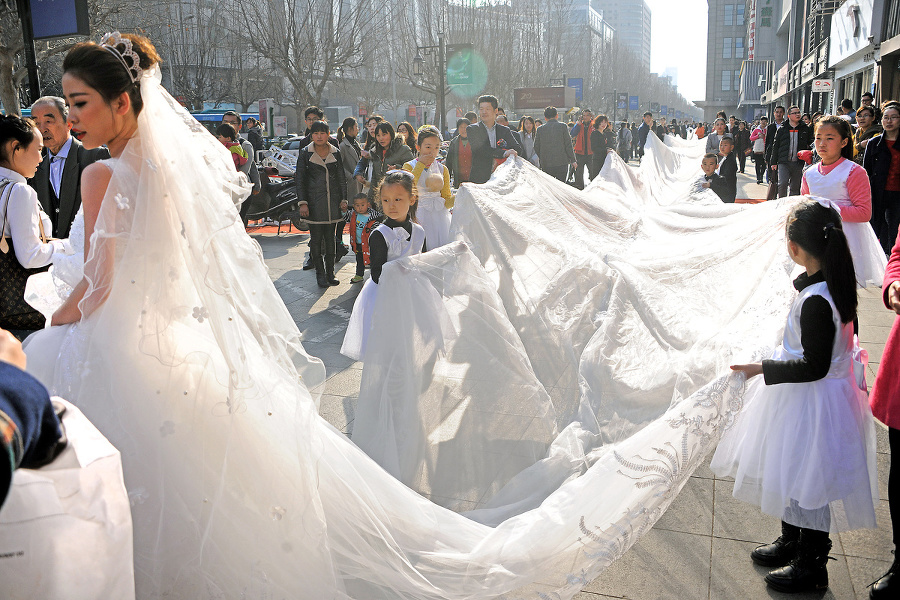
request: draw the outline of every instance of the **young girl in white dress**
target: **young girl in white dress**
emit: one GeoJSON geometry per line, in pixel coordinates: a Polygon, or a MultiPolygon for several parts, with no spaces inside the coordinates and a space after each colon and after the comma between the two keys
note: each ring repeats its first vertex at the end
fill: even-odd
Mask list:
{"type": "Polygon", "coordinates": [[[414,210],[417,200],[417,189],[413,174],[408,171],[392,170],[387,173],[381,184],[376,196],[381,204],[381,209],[387,219],[370,234],[369,241],[371,279],[367,281],[356,300],[340,353],[356,360],[363,360],[366,344],[372,321],[372,311],[377,293],[377,288],[384,263],[422,252],[426,241],[426,233],[423,227],[413,221],[414,210]]]}
{"type": "Polygon", "coordinates": [[[853,147],[851,125],[845,120],[834,115],[824,117],[817,122],[815,133],[816,149],[822,160],[804,171],[801,186],[801,194],[828,199],[840,213],[846,238],[852,257],[859,286],[881,285],[886,267],[886,257],[869,222],[872,211],[872,197],[869,179],[865,169],[852,160],[853,147]]]}
{"type": "Polygon", "coordinates": [[[417,140],[418,146],[418,158],[403,165],[403,169],[412,173],[418,189],[418,205],[416,211],[417,220],[425,230],[428,251],[450,243],[450,209],[454,202],[451,191],[450,176],[448,168],[437,159],[442,139],[437,129],[432,125],[420,127],[417,140]]]}
{"type": "Polygon", "coordinates": [[[875,526],[874,500],[877,496],[874,425],[865,390],[864,365],[858,362],[853,328],[858,303],[853,264],[837,210],[809,199],[798,204],[787,219],[788,255],[807,270],[793,282],[798,292],[789,314],[782,342],[770,360],[731,367],[755,378],[748,382],[743,409],[720,443],[710,465],[718,477],[734,476],[734,497],[760,506],[763,512],[782,518],[782,535],[772,544],[757,547],[750,555],[755,563],[776,568],[766,576],[766,583],[782,592],[796,592],[828,588],[827,561],[832,544],[828,532],[875,526]]]}

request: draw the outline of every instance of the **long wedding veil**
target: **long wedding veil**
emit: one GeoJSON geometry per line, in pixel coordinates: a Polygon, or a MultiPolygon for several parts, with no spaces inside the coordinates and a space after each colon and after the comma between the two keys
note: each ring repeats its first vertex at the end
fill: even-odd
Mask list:
{"type": "Polygon", "coordinates": [[[243,231],[234,202],[248,192],[226,151],[161,88],[158,68],[143,77],[139,134],[115,163],[85,270],[91,285],[82,306],[88,316],[68,334],[67,347],[78,349],[59,371],[81,409],[121,451],[134,519],[136,583],[138,598],[395,599],[570,598],[651,528],[739,410],[744,382],[726,373],[734,358],[759,358],[775,345],[791,298],[790,271],[782,240],[788,201],[745,210],[686,192],[699,162],[696,145],[649,144],[646,168],[636,172],[611,156],[600,179],[581,194],[520,161],[508,161],[485,186],[465,186],[459,193],[452,226],[459,241],[429,253],[387,264],[376,308],[402,316],[402,328],[377,319],[360,400],[380,403],[384,450],[407,449],[409,468],[402,484],[318,415],[313,391],[324,380],[323,364],[303,351],[299,331],[266,272],[259,247],[243,231]],[[446,314],[423,314],[423,294],[439,294],[446,314]]]}

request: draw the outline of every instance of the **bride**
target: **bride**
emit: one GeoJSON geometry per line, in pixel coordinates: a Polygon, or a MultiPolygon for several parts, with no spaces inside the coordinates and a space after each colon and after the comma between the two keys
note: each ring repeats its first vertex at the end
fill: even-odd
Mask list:
{"type": "MultiPolygon", "coordinates": [[[[55,393],[76,403],[121,452],[134,525],[136,594],[139,598],[358,599],[571,598],[654,524],[714,443],[722,425],[738,407],[742,386],[733,377],[716,379],[711,365],[707,385],[690,386],[691,395],[632,436],[573,459],[572,473],[556,480],[541,476],[543,464],[516,481],[551,487],[489,526],[436,505],[395,480],[317,414],[317,399],[310,392],[325,380],[323,364],[303,351],[299,332],[269,278],[259,247],[245,234],[235,203],[250,192],[227,153],[160,85],[159,58],[151,43],[141,36],[110,34],[100,42],[75,45],[64,61],[63,87],[74,133],[88,148],[106,144],[113,158],[87,168],[82,176],[85,238],[84,277],[52,319],[53,326],[27,339],[29,369],[55,393]]],[[[389,277],[475,260],[463,244],[455,244],[397,266],[389,277]]],[[[578,436],[591,437],[567,427],[554,442],[547,459],[560,461],[563,446],[578,447],[578,436]]],[[[457,278],[461,300],[474,298],[471,279],[457,278]]],[[[501,304],[485,301],[492,319],[507,319],[501,304]]],[[[763,226],[786,211],[772,206],[763,226]]],[[[589,349],[601,355],[593,337],[589,349]]],[[[509,355],[522,354],[510,344],[509,355]]]]}

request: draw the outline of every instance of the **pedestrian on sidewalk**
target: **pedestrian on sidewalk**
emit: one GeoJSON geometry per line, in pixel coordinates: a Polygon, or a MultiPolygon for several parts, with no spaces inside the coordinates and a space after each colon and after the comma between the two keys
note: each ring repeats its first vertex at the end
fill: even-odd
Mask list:
{"type": "Polygon", "coordinates": [[[766,137],[766,132],[768,125],[768,118],[764,116],[760,120],[759,124],[753,131],[750,136],[752,153],[756,171],[757,184],[762,184],[766,169],[765,151],[766,137]]]}
{"type": "Polygon", "coordinates": [[[646,142],[648,135],[653,128],[653,121],[652,112],[648,111],[643,114],[643,122],[639,128],[637,134],[637,144],[636,148],[637,158],[642,159],[646,142]]]}
{"type": "Polygon", "coordinates": [[[593,120],[593,114],[591,110],[585,109],[582,113],[580,122],[571,129],[570,134],[574,142],[574,150],[576,158],[576,165],[574,174],[575,180],[575,188],[584,189],[584,173],[587,169],[590,178],[591,165],[593,160],[593,153],[591,143],[591,132],[593,120]]]}
{"type": "Polygon", "coordinates": [[[759,546],[750,555],[756,564],[775,568],[766,575],[766,583],[775,590],[790,593],[827,589],[828,585],[827,561],[832,545],[828,532],[876,527],[874,503],[878,493],[875,453],[875,428],[865,389],[865,364],[858,361],[853,324],[857,314],[856,276],[838,212],[811,199],[798,203],[787,219],[788,255],[806,270],[793,283],[798,292],[789,313],[782,343],[771,358],[760,363],[734,365],[730,368],[746,375],[748,379],[742,412],[724,435],[710,464],[717,477],[734,476],[734,497],[759,506],[764,513],[782,518],[782,535],[771,544],[759,546]]]}
{"type": "Polygon", "coordinates": [[[725,134],[720,142],[719,149],[719,154],[720,158],[716,172],[719,177],[710,181],[711,187],[724,203],[734,203],[736,199],[736,193],[737,182],[736,178],[737,170],[737,165],[734,154],[734,140],[730,134],[725,134]]]}
{"type": "Polygon", "coordinates": [[[537,129],[535,137],[534,149],[538,156],[541,170],[562,182],[566,181],[568,167],[576,165],[576,158],[567,127],[558,121],[558,112],[555,107],[549,106],[544,111],[546,123],[537,129]]]}
{"type": "Polygon", "coordinates": [[[862,166],[866,146],[873,137],[879,134],[883,131],[881,124],[875,121],[875,108],[871,106],[862,106],[857,111],[857,128],[853,138],[855,149],[854,160],[862,166]]]}
{"type": "Polygon", "coordinates": [[[366,192],[359,192],[352,198],[353,210],[348,212],[347,219],[349,225],[351,246],[356,258],[356,275],[351,279],[351,283],[358,283],[363,281],[365,268],[369,266],[370,261],[369,238],[371,233],[382,221],[384,216],[370,205],[366,192]]]}
{"type": "Polygon", "coordinates": [[[726,122],[724,118],[718,117],[714,123],[714,128],[707,137],[706,150],[707,153],[717,153],[719,150],[719,143],[724,135],[726,134],[726,122]]]}
{"type": "MultiPolygon", "coordinates": [[[[617,136],[617,149],[620,156],[627,161],[630,153],[630,149],[633,144],[633,140],[632,133],[628,126],[627,122],[623,121],[617,136]]],[[[641,157],[643,154],[643,150],[641,150],[641,157]]]]}
{"type": "Polygon", "coordinates": [[[771,150],[771,158],[770,163],[773,169],[777,169],[778,175],[778,198],[799,195],[804,163],[798,156],[799,151],[810,150],[812,139],[812,132],[809,126],[801,121],[801,112],[799,106],[791,106],[788,111],[788,122],[777,131],[771,150]]]}
{"type": "Polygon", "coordinates": [[[739,173],[745,174],[746,157],[750,154],[751,150],[750,132],[747,127],[747,123],[743,121],[739,121],[736,130],[734,134],[735,148],[734,150],[739,167],[739,173]]]}
{"type": "MultiPolygon", "coordinates": [[[[593,120],[593,127],[590,136],[591,145],[593,152],[593,159],[589,171],[591,181],[597,176],[605,163],[608,153],[617,151],[617,136],[606,114],[600,114],[593,120]]],[[[627,131],[627,122],[622,125],[627,131]]]]}
{"type": "MultiPolygon", "coordinates": [[[[893,562],[887,572],[872,585],[869,596],[871,600],[893,600],[900,597],[900,319],[895,318],[887,340],[872,391],[871,406],[875,417],[887,426],[890,452],[890,469],[888,477],[888,500],[892,524],[893,540],[895,547],[893,562]]],[[[883,300],[886,307],[900,315],[900,240],[892,250],[883,281],[883,300]]]]}
{"type": "Polygon", "coordinates": [[[342,212],[347,209],[346,192],[347,188],[342,160],[339,150],[329,143],[330,133],[328,123],[316,120],[310,127],[311,144],[299,151],[295,174],[299,216],[309,222],[310,240],[309,246],[318,286],[324,288],[339,284],[334,275],[336,225],[345,223],[342,212]]]}
{"type": "MultiPolygon", "coordinates": [[[[777,131],[782,127],[785,121],[785,108],[780,105],[775,107],[774,112],[774,120],[769,125],[766,131],[766,143],[765,150],[767,167],[771,167],[777,165],[773,160],[771,151],[777,131]]],[[[767,192],[767,200],[774,200],[777,196],[777,168],[767,168],[767,182],[770,184],[767,192]]]]}
{"type": "Polygon", "coordinates": [[[871,224],[887,255],[894,244],[900,224],[900,139],[900,103],[890,101],[882,107],[882,119],[883,133],[871,139],[866,148],[863,165],[869,175],[873,198],[872,206],[873,210],[871,224]]]}

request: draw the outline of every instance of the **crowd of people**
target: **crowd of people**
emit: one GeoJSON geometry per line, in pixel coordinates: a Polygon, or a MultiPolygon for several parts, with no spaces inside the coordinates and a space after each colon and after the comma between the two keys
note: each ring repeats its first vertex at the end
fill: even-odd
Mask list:
{"type": "MultiPolygon", "coordinates": [[[[341,352],[364,360],[381,276],[387,263],[448,245],[454,190],[464,183],[482,184],[508,158],[520,156],[551,177],[579,188],[601,173],[610,154],[642,158],[650,135],[706,139],[701,180],[725,202],[735,202],[737,173],[745,172],[747,156],[755,162],[757,183],[768,182],[772,198],[804,194],[824,199],[800,201],[787,218],[788,255],[803,268],[782,344],[772,360],[732,367],[756,379],[741,421],[724,439],[712,463],[716,472],[736,476],[735,495],[782,515],[782,536],[750,554],[756,563],[774,568],[766,580],[775,589],[793,593],[826,587],[833,507],[840,503],[844,527],[874,526],[871,412],[853,367],[858,329],[856,287],[873,282],[890,254],[882,288],[886,307],[900,314],[900,145],[900,103],[891,100],[875,108],[869,94],[857,110],[846,100],[839,115],[804,115],[796,105],[749,123],[721,113],[711,125],[671,121],[645,113],[640,127],[583,109],[577,122],[562,124],[557,108],[547,107],[541,120],[523,117],[515,131],[494,95],[477,99],[477,109],[458,121],[443,161],[439,155],[446,136],[433,126],[394,125],[376,114],[368,118],[361,134],[354,118],[342,122],[334,137],[318,106],[305,110],[307,129],[294,174],[300,218],[309,225],[309,259],[319,287],[336,286],[335,262],[348,252],[341,241],[346,222],[357,263],[354,284],[372,272],[355,305],[341,352]],[[823,409],[779,411],[789,397],[823,409]],[[786,457],[807,452],[814,458],[793,472],[786,457]],[[816,476],[822,472],[833,476],[822,486],[816,476]]],[[[322,364],[304,353],[293,323],[262,269],[248,269],[260,255],[233,215],[218,209],[259,189],[254,140],[243,140],[240,115],[227,112],[215,134],[225,151],[196,132],[158,85],[158,54],[146,38],[114,34],[97,43],[76,44],[63,63],[65,99],[45,96],[32,106],[34,120],[0,117],[0,209],[3,213],[4,301],[0,326],[28,339],[29,370],[55,391],[69,391],[129,447],[129,458],[151,481],[170,476],[144,442],[172,436],[190,450],[197,443],[172,427],[146,426],[145,410],[159,401],[177,413],[180,399],[208,383],[190,377],[179,381],[176,370],[188,364],[210,369],[234,396],[195,399],[209,414],[238,414],[259,399],[246,391],[276,394],[275,388],[253,389],[244,345],[259,345],[254,368],[293,383],[318,371],[322,364]],[[42,315],[22,301],[26,278],[72,255],[83,257],[82,270],[45,330],[42,315]],[[123,360],[118,389],[129,384],[128,356],[143,369],[172,368],[160,377],[144,375],[169,393],[137,389],[105,416],[100,404],[110,396],[101,369],[84,367],[89,357],[123,360]],[[198,349],[207,341],[171,325],[188,313],[201,325],[213,313],[242,328],[215,334],[235,345],[219,348],[221,361],[198,349]],[[165,135],[197,133],[196,148],[167,148],[165,135]],[[141,333],[120,329],[133,316],[141,333]],[[166,160],[169,150],[187,163],[166,160]],[[158,321],[143,317],[152,306],[158,321]]],[[[21,369],[26,365],[11,335],[0,334],[0,444],[10,457],[0,475],[0,503],[17,467],[38,467],[52,460],[65,441],[47,391],[21,369]]],[[[897,376],[900,328],[894,325],[871,396],[874,416],[888,425],[892,462],[888,485],[895,544],[900,545],[900,381],[897,376]]],[[[152,580],[161,573],[156,562],[182,534],[160,519],[189,528],[208,500],[200,495],[196,508],[154,503],[135,507],[137,544],[147,543],[143,589],[166,593],[178,582],[152,580]]],[[[277,522],[285,511],[268,505],[265,483],[214,499],[233,512],[228,530],[205,530],[225,547],[258,493],[277,522]]],[[[225,470],[218,458],[184,453],[165,468],[185,473],[176,483],[193,491],[193,476],[212,483],[225,470]]],[[[294,464],[263,444],[241,446],[241,474],[256,474],[274,459],[273,479],[282,479],[281,461],[294,464]]],[[[871,590],[872,599],[895,598],[900,584],[897,560],[871,590]]],[[[303,513],[297,532],[327,538],[320,506],[303,513]]],[[[332,567],[311,560],[308,575],[314,579],[332,567]]],[[[285,548],[291,541],[272,533],[273,546],[285,548]]],[[[299,495],[315,480],[293,482],[299,495]]]]}

